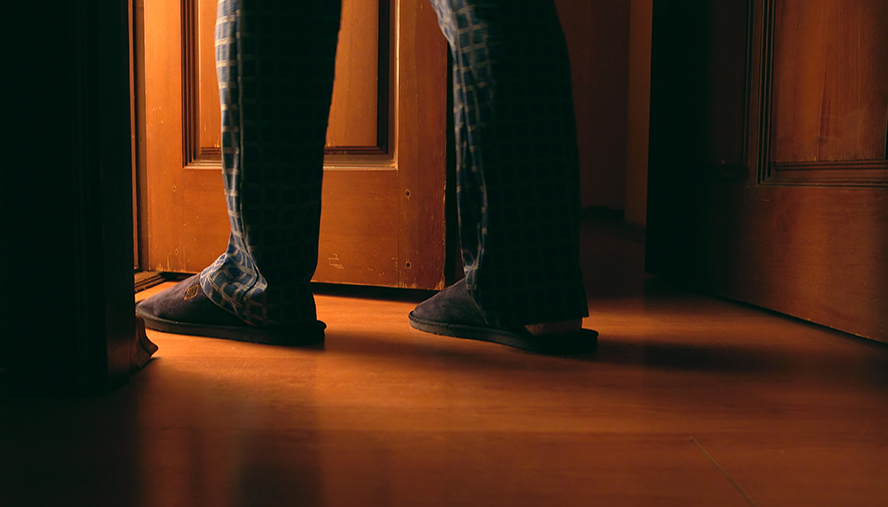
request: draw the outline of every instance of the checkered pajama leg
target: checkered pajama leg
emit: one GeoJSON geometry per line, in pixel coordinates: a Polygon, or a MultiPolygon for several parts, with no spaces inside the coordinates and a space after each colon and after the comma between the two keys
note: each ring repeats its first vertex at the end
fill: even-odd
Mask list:
{"type": "Polygon", "coordinates": [[[336,0],[219,0],[216,30],[216,59],[223,119],[222,128],[223,175],[231,230],[227,251],[200,274],[201,286],[213,302],[247,322],[259,326],[295,324],[316,319],[315,304],[308,285],[317,264],[320,200],[324,150],[332,89],[341,4],[336,0]]]}
{"type": "Polygon", "coordinates": [[[579,318],[588,314],[579,263],[579,176],[576,134],[568,56],[565,42],[553,0],[431,0],[453,55],[454,94],[457,162],[457,199],[464,264],[468,288],[490,318],[509,324],[526,324],[579,318]]]}
{"type": "MultiPolygon", "coordinates": [[[[578,259],[578,167],[568,57],[552,0],[431,0],[453,53],[460,232],[468,284],[478,302],[491,315],[512,325],[577,318],[587,313],[578,259]]],[[[336,0],[219,0],[216,52],[223,114],[223,171],[232,231],[227,252],[201,274],[201,286],[215,303],[255,325],[283,325],[315,318],[314,301],[307,286],[316,266],[323,154],[341,6],[336,0]]]]}

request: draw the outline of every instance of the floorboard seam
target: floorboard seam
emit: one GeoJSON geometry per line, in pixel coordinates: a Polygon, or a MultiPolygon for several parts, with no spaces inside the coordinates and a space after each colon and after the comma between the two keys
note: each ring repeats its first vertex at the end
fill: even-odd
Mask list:
{"type": "Polygon", "coordinates": [[[725,477],[743,496],[750,505],[754,506],[758,505],[755,502],[739,485],[719,464],[693,436],[690,436],[691,440],[711,462],[725,477]]]}

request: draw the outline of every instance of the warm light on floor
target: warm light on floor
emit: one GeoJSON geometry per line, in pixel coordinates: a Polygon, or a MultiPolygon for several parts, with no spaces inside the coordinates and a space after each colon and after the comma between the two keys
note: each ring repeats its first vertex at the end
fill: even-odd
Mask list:
{"type": "Polygon", "coordinates": [[[0,505],[343,505],[544,505],[681,506],[806,505],[888,505],[888,425],[888,352],[885,347],[725,301],[690,294],[640,274],[641,245],[610,234],[585,243],[584,260],[600,267],[587,272],[591,314],[585,324],[602,332],[597,354],[575,358],[542,357],[495,345],[429,335],[410,329],[406,319],[413,302],[319,295],[318,314],[329,326],[324,348],[292,349],[151,333],[160,350],[153,361],[125,387],[105,397],[69,400],[15,400],[0,421],[0,505]]]}

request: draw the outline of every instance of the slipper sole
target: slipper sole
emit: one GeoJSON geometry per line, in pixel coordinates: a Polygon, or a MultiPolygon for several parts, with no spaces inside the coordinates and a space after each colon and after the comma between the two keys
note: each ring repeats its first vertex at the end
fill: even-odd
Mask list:
{"type": "Polygon", "coordinates": [[[461,324],[453,324],[426,320],[417,317],[411,312],[408,319],[412,328],[425,332],[438,335],[496,343],[532,352],[545,354],[570,355],[586,353],[596,349],[598,333],[594,330],[584,329],[577,333],[562,335],[548,335],[538,336],[527,333],[516,333],[505,329],[461,324]]]}
{"type": "Polygon", "coordinates": [[[157,317],[141,312],[136,308],[136,314],[144,320],[147,328],[154,330],[168,333],[225,339],[244,342],[272,345],[305,345],[316,344],[324,342],[324,330],[327,325],[317,320],[314,329],[306,329],[302,332],[295,332],[291,329],[257,328],[188,323],[169,320],[157,317]]]}

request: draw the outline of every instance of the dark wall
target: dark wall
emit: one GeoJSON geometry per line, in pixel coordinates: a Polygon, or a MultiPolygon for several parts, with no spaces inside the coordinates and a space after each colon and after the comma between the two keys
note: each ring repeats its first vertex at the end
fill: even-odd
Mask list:
{"type": "Polygon", "coordinates": [[[629,75],[630,0],[555,0],[569,47],[572,68],[580,154],[582,204],[586,207],[603,207],[623,209],[625,205],[625,179],[627,159],[627,118],[629,75]]]}

